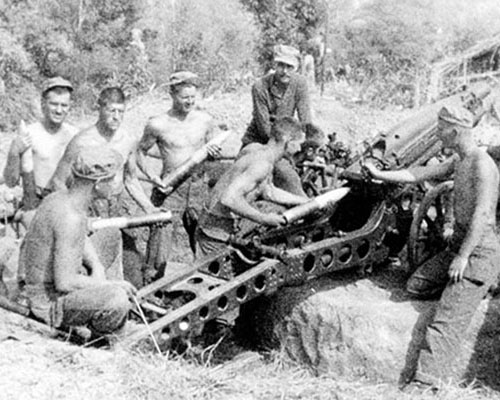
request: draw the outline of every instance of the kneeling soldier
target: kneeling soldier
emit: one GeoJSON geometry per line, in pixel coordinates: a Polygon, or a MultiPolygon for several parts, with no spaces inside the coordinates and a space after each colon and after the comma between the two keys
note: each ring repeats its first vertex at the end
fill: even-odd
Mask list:
{"type": "Polygon", "coordinates": [[[113,333],[124,326],[130,307],[130,298],[135,294],[135,288],[129,283],[123,280],[109,281],[106,276],[106,271],[88,237],[88,220],[87,215],[91,201],[96,198],[105,198],[110,195],[113,178],[123,163],[119,154],[107,147],[91,148],[81,150],[72,165],[72,183],[68,189],[55,192],[44,199],[39,207],[22,244],[19,269],[21,278],[23,278],[21,292],[28,301],[30,309],[33,315],[53,327],[64,328],[75,326],[86,326],[96,335],[113,333]]]}

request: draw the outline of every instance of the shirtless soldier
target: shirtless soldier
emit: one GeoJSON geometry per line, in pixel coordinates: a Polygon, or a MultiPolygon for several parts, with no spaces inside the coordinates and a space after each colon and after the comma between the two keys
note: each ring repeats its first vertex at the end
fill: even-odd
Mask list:
{"type": "MultiPolygon", "coordinates": [[[[138,179],[135,155],[140,138],[127,130],[122,125],[125,109],[125,97],[123,91],[115,86],[103,89],[98,99],[99,111],[98,120],[96,124],[79,132],[70,142],[53,176],[50,186],[53,190],[59,190],[65,188],[68,181],[71,177],[71,166],[76,156],[83,149],[89,147],[102,147],[109,146],[121,155],[122,162],[117,173],[114,178],[114,184],[111,196],[107,199],[95,199],[91,204],[92,216],[99,217],[114,217],[129,213],[125,195],[125,188],[134,200],[146,213],[156,212],[144,191],[138,179]]],[[[140,274],[140,270],[136,266],[141,264],[140,253],[136,248],[134,238],[128,230],[120,232],[116,229],[106,229],[96,233],[93,238],[94,243],[105,264],[115,263],[117,276],[122,276],[124,268],[121,264],[122,254],[122,235],[125,252],[132,254],[130,262],[126,262],[125,269],[129,279],[139,285],[139,279],[136,275],[140,274]]]]}
{"type": "Polygon", "coordinates": [[[494,161],[487,153],[479,149],[472,136],[471,129],[474,124],[474,114],[460,106],[450,106],[441,109],[438,115],[438,127],[443,146],[453,148],[457,153],[441,164],[396,171],[379,171],[372,165],[365,165],[366,170],[375,178],[386,181],[412,183],[421,182],[439,177],[445,177],[453,173],[454,185],[454,231],[448,248],[427,261],[414,272],[407,284],[407,291],[417,297],[424,298],[440,295],[441,297],[432,323],[428,326],[425,339],[420,351],[418,366],[414,380],[415,384],[435,385],[441,380],[449,379],[452,375],[450,368],[460,352],[461,341],[480,302],[487,293],[491,285],[495,283],[499,273],[498,262],[500,255],[500,246],[496,231],[495,215],[498,197],[499,173],[494,161]]]}
{"type": "Polygon", "coordinates": [[[59,163],[50,183],[51,190],[59,190],[65,188],[68,180],[71,176],[71,166],[76,156],[83,148],[90,147],[109,146],[121,155],[123,162],[114,178],[114,190],[109,204],[100,204],[95,211],[96,216],[109,217],[118,215],[118,197],[123,191],[125,185],[132,197],[145,212],[155,211],[142,188],[136,174],[135,154],[140,138],[125,129],[122,124],[125,111],[125,97],[123,91],[116,87],[110,87],[103,90],[100,94],[98,102],[99,108],[99,116],[96,124],[79,132],[69,143],[63,156],[59,163]]]}
{"type": "MultiPolygon", "coordinates": [[[[137,156],[138,166],[150,180],[161,187],[163,178],[185,162],[211,139],[214,131],[214,125],[212,117],[206,113],[194,108],[197,94],[198,76],[188,71],[180,71],[171,75],[169,82],[172,107],[164,114],[151,118],[145,128],[137,156]],[[162,169],[160,175],[154,173],[146,166],[145,154],[156,144],[160,152],[162,161],[162,169]]],[[[173,223],[161,228],[152,228],[148,246],[148,263],[151,274],[163,275],[166,264],[174,244],[181,244],[179,240],[180,235],[184,240],[183,245],[187,246],[187,237],[180,232],[181,215],[190,207],[190,191],[204,193],[205,185],[201,177],[191,177],[167,198],[157,187],[153,187],[151,201],[157,207],[163,207],[175,213],[173,223]]],[[[220,155],[220,146],[213,145],[208,148],[209,155],[214,158],[220,155]]]]}
{"type": "Polygon", "coordinates": [[[124,326],[130,306],[129,298],[135,294],[135,288],[125,280],[108,280],[105,268],[99,259],[88,237],[88,222],[87,215],[92,198],[105,198],[111,193],[113,178],[123,163],[119,154],[105,146],[83,149],[76,157],[72,167],[72,179],[69,189],[50,194],[41,203],[24,239],[20,256],[20,269],[25,271],[25,278],[21,290],[22,295],[28,299],[30,310],[38,318],[53,327],[60,328],[68,328],[72,326],[87,326],[96,336],[115,332],[124,326]]]}
{"type": "Polygon", "coordinates": [[[260,198],[286,206],[295,206],[309,201],[308,197],[296,195],[275,187],[272,182],[272,175],[275,164],[285,155],[292,156],[299,151],[305,136],[299,124],[292,117],[285,117],[275,121],[271,129],[269,141],[265,144],[257,143],[250,144],[241,150],[235,162],[222,176],[213,189],[200,217],[196,233],[197,245],[197,256],[205,256],[223,249],[227,246],[227,241],[237,230],[237,217],[242,217],[267,226],[280,226],[286,222],[283,216],[273,212],[269,213],[264,213],[252,206],[251,202],[260,198]]]}
{"type": "Polygon", "coordinates": [[[33,193],[24,193],[24,209],[28,210],[36,207],[44,196],[50,192],[47,187],[50,180],[69,142],[77,132],[76,128],[65,122],[71,103],[71,94],[73,88],[70,82],[60,77],[56,77],[47,80],[43,85],[41,105],[43,116],[43,120],[26,126],[21,122],[19,134],[12,142],[4,171],[4,177],[6,184],[10,187],[16,186],[22,176],[25,191],[30,191],[33,193]]]}

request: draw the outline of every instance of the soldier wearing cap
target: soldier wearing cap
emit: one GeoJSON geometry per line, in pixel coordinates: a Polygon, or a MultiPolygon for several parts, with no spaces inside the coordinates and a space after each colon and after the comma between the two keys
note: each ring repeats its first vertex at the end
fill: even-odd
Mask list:
{"type": "Polygon", "coordinates": [[[22,177],[24,190],[24,209],[32,209],[36,207],[44,196],[49,193],[48,184],[69,142],[77,132],[76,128],[65,122],[68,113],[71,105],[71,95],[73,88],[70,82],[60,77],[54,77],[45,81],[42,88],[41,108],[43,113],[43,119],[27,126],[22,122],[17,136],[12,142],[4,171],[4,178],[7,185],[11,187],[17,185],[22,177]]]}
{"type": "Polygon", "coordinates": [[[106,146],[84,148],[75,158],[71,168],[72,179],[68,190],[58,191],[47,196],[39,206],[22,244],[19,265],[22,279],[20,283],[22,296],[26,297],[31,311],[35,317],[56,328],[68,328],[74,326],[85,326],[98,335],[113,333],[124,326],[130,306],[129,298],[135,294],[135,288],[125,280],[110,280],[105,267],[101,262],[88,236],[88,213],[90,204],[94,198],[106,198],[112,193],[114,176],[118,173],[123,163],[120,154],[106,146]]]}
{"type": "Polygon", "coordinates": [[[460,352],[462,339],[480,302],[498,278],[499,270],[500,245],[496,230],[496,210],[498,197],[499,173],[496,164],[486,152],[479,148],[473,137],[471,132],[478,119],[473,113],[463,107],[452,104],[444,107],[438,112],[438,131],[443,146],[454,150],[455,154],[440,164],[395,171],[380,171],[370,164],[365,165],[366,171],[377,179],[394,182],[415,183],[433,179],[453,176],[454,183],[453,200],[454,225],[453,232],[447,248],[422,264],[413,274],[407,283],[408,292],[418,298],[441,297],[433,321],[428,327],[420,352],[417,370],[412,383],[435,385],[441,380],[448,380],[453,377],[450,369],[460,352]]]}
{"type": "MultiPolygon", "coordinates": [[[[309,94],[306,79],[302,76],[296,73],[299,63],[300,52],[293,47],[284,45],[277,45],[274,50],[275,71],[268,74],[256,81],[252,88],[253,113],[252,119],[242,140],[243,147],[254,142],[265,144],[269,140],[272,123],[278,118],[287,116],[292,117],[297,113],[300,122],[306,124],[311,122],[311,115],[309,94]]],[[[285,159],[277,163],[274,175],[274,181],[277,186],[296,194],[304,195],[299,178],[290,163],[285,159]]]]}
{"type": "MultiPolygon", "coordinates": [[[[213,118],[208,114],[195,108],[197,95],[198,75],[188,71],[180,71],[172,74],[168,83],[172,100],[172,107],[165,113],[151,118],[146,125],[137,156],[138,165],[151,182],[155,182],[157,186],[162,186],[162,179],[188,160],[216,134],[213,118]],[[161,171],[154,171],[147,167],[145,157],[147,153],[154,145],[158,147],[162,161],[161,171]]],[[[190,192],[204,193],[207,189],[201,177],[193,176],[167,198],[157,187],[153,187],[151,201],[156,207],[164,207],[173,212],[176,217],[173,222],[166,227],[152,229],[148,245],[148,258],[149,274],[158,277],[162,275],[172,249],[182,246],[188,247],[188,236],[180,229],[181,214],[184,221],[188,220],[187,215],[192,212],[193,206],[190,201],[190,192]]],[[[221,150],[219,146],[213,145],[208,150],[209,154],[214,158],[219,156],[221,150]]]]}
{"type": "MultiPolygon", "coordinates": [[[[92,216],[101,217],[114,217],[135,212],[135,202],[145,213],[156,212],[144,191],[138,179],[135,157],[140,136],[128,130],[122,123],[125,111],[126,101],[123,91],[117,87],[109,87],[102,90],[98,98],[99,113],[97,123],[81,131],[70,141],[62,158],[59,163],[50,183],[50,188],[54,190],[61,190],[66,188],[67,184],[72,178],[71,167],[77,155],[84,149],[90,147],[95,148],[109,146],[121,155],[121,161],[118,171],[113,180],[113,190],[110,197],[106,199],[95,199],[90,203],[92,216]],[[127,192],[131,198],[127,197],[127,192]]],[[[97,232],[93,237],[94,243],[106,265],[115,264],[117,276],[123,276],[124,269],[128,279],[138,284],[134,274],[141,269],[136,266],[141,264],[141,254],[137,248],[135,239],[136,231],[126,230],[110,229],[97,232]],[[125,265],[122,265],[122,250],[126,250],[125,265]]]]}

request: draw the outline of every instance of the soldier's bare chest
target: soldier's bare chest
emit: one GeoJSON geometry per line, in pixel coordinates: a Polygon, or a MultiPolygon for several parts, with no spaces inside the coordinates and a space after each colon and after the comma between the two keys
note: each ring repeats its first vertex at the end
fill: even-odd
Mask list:
{"type": "Polygon", "coordinates": [[[33,151],[37,158],[42,159],[51,159],[55,157],[60,157],[64,151],[68,143],[71,138],[72,137],[63,133],[53,135],[46,133],[37,132],[33,137],[33,151]]]}
{"type": "Polygon", "coordinates": [[[170,121],[168,125],[160,133],[161,140],[165,146],[172,149],[176,148],[195,147],[199,147],[199,145],[204,144],[208,128],[207,124],[203,121],[194,119],[187,121],[178,121],[176,120],[170,121]]]}

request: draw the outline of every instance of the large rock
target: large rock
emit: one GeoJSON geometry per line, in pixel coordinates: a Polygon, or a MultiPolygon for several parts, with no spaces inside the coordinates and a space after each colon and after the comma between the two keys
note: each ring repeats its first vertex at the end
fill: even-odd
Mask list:
{"type": "MultiPolygon", "coordinates": [[[[332,277],[326,277],[303,286],[286,288],[269,297],[259,299],[242,310],[241,323],[248,336],[258,339],[258,345],[266,347],[281,347],[290,358],[310,368],[319,375],[326,374],[347,379],[367,378],[374,381],[399,382],[412,374],[416,364],[418,354],[417,350],[425,332],[425,328],[432,318],[436,303],[432,301],[410,301],[404,293],[401,277],[394,279],[381,275],[370,278],[358,279],[354,276],[345,274],[332,277]]],[[[490,386],[500,388],[500,299],[482,301],[463,343],[463,356],[456,364],[456,377],[478,378],[490,386]]]]}

